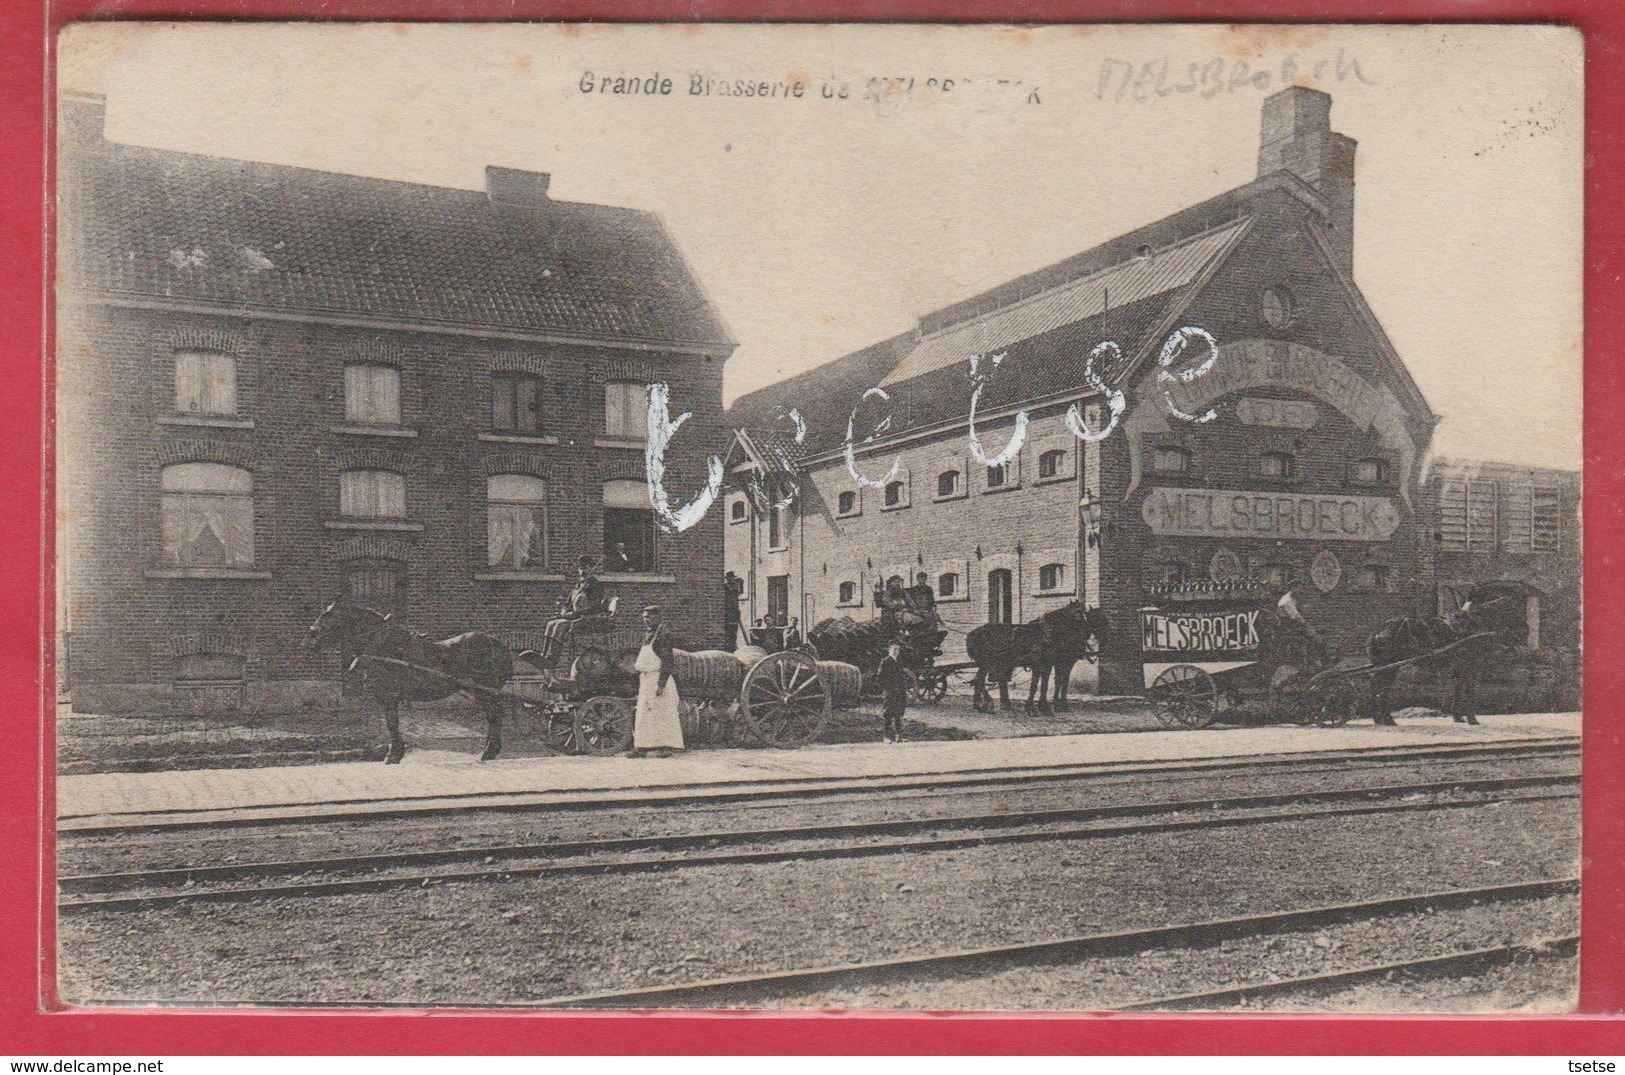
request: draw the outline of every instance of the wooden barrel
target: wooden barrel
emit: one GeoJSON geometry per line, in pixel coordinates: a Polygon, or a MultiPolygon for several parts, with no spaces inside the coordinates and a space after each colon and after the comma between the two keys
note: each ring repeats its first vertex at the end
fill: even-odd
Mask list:
{"type": "Polygon", "coordinates": [[[733,654],[747,670],[758,661],[768,656],[768,652],[760,646],[749,645],[739,647],[733,654]]]}
{"type": "Polygon", "coordinates": [[[687,699],[731,700],[738,697],[747,666],[733,653],[717,650],[688,651],[674,648],[672,658],[672,669],[682,696],[687,699]]]}
{"type": "Polygon", "coordinates": [[[855,708],[860,704],[862,677],[860,669],[854,665],[838,661],[819,660],[817,664],[819,677],[836,708],[855,708]]]}

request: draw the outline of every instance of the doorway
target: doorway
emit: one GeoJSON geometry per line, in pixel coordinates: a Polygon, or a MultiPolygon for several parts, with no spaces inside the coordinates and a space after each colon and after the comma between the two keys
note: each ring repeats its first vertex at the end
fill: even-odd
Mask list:
{"type": "Polygon", "coordinates": [[[988,572],[988,622],[998,624],[1013,624],[1013,576],[1009,569],[1001,568],[988,572]]]}

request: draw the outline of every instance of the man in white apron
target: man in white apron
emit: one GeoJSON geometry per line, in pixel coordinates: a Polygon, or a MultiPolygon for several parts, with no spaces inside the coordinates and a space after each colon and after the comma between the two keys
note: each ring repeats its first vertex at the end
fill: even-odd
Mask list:
{"type": "Polygon", "coordinates": [[[642,757],[654,750],[658,756],[668,756],[670,751],[684,749],[679,706],[678,686],[672,678],[672,644],[662,623],[659,606],[648,606],[642,612],[646,633],[634,667],[639,675],[639,688],[635,714],[634,749],[628,753],[628,757],[642,757]]]}

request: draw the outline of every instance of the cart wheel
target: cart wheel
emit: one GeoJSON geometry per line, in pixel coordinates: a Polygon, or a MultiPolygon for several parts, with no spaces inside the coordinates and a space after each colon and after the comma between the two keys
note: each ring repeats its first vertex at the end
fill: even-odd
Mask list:
{"type": "Polygon", "coordinates": [[[945,675],[933,669],[929,668],[911,680],[909,692],[910,700],[921,704],[932,705],[940,702],[947,692],[947,680],[945,675]]]}
{"type": "Polygon", "coordinates": [[[1206,671],[1191,665],[1175,665],[1161,672],[1153,682],[1150,693],[1156,706],[1158,718],[1169,726],[1193,729],[1205,727],[1213,722],[1217,715],[1217,694],[1214,682],[1206,671]]]}
{"type": "Polygon", "coordinates": [[[1311,687],[1308,700],[1309,708],[1314,724],[1325,727],[1334,727],[1342,725],[1358,714],[1361,700],[1361,691],[1350,679],[1342,677],[1333,677],[1311,687]]]}
{"type": "Polygon", "coordinates": [[[779,748],[793,748],[812,742],[823,729],[831,708],[829,693],[819,676],[816,662],[805,654],[795,651],[782,651],[757,661],[747,673],[741,692],[741,708],[747,728],[764,744],[779,748]]]}
{"type": "Polygon", "coordinates": [[[567,713],[562,713],[550,702],[516,698],[511,701],[510,715],[523,720],[536,729],[544,747],[551,753],[569,754],[576,752],[576,741],[573,718],[567,713]]]}
{"type": "Polygon", "coordinates": [[[634,738],[635,709],[629,700],[611,696],[600,696],[589,699],[576,709],[573,722],[573,737],[580,752],[596,756],[608,756],[628,749],[634,738]]]}

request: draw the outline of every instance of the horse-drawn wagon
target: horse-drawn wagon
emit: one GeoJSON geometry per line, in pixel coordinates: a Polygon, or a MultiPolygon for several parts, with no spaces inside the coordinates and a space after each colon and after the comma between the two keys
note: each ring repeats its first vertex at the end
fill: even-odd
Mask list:
{"type": "Polygon", "coordinates": [[[1393,723],[1387,711],[1387,688],[1400,669],[1414,665],[1447,667],[1458,686],[1451,713],[1458,721],[1477,723],[1471,714],[1456,713],[1474,657],[1498,636],[1495,630],[1480,630],[1465,606],[1455,620],[1405,617],[1387,622],[1367,643],[1367,659],[1333,657],[1300,612],[1289,592],[1273,603],[1256,596],[1219,595],[1175,605],[1140,609],[1142,665],[1146,693],[1159,720],[1169,727],[1202,728],[1227,713],[1249,712],[1256,716],[1324,726],[1340,726],[1361,711],[1369,679],[1373,715],[1378,723],[1393,723]]]}
{"type": "MultiPolygon", "coordinates": [[[[486,760],[501,752],[501,727],[507,716],[538,721],[544,743],[556,752],[606,755],[627,749],[633,742],[637,677],[634,667],[643,629],[620,622],[614,601],[601,614],[573,622],[564,636],[560,658],[547,661],[523,639],[513,643],[478,631],[435,641],[374,610],[350,605],[330,605],[309,629],[311,645],[338,645],[383,710],[390,736],[389,762],[398,762],[405,751],[397,714],[401,703],[435,701],[462,691],[474,698],[487,717],[486,760]],[[515,656],[543,673],[515,682],[515,656]],[[545,671],[545,665],[569,670],[562,676],[545,671]]],[[[834,708],[853,708],[861,703],[861,672],[855,667],[794,648],[772,653],[750,645],[737,652],[673,650],[673,672],[683,704],[684,737],[694,741],[721,740],[743,732],[764,745],[789,749],[815,741],[834,708]]]]}
{"type": "Polygon", "coordinates": [[[863,622],[844,617],[822,620],[808,633],[807,646],[815,655],[855,666],[861,671],[864,698],[879,697],[874,678],[889,646],[894,641],[900,645],[900,659],[906,675],[910,700],[920,704],[935,704],[947,693],[949,674],[959,668],[937,665],[947,633],[936,611],[933,593],[928,585],[906,589],[876,590],[876,605],[881,611],[878,617],[863,622]]]}

